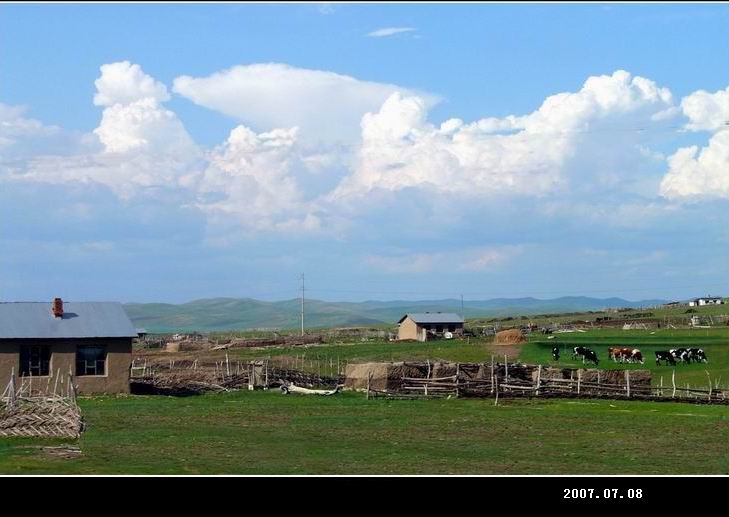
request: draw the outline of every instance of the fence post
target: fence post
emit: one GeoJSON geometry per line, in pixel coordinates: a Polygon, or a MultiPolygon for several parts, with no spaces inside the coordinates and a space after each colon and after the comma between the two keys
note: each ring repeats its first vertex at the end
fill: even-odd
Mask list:
{"type": "Polygon", "coordinates": [[[625,371],[626,387],[627,393],[627,397],[630,398],[630,370],[626,369],[625,371]]]}
{"type": "Polygon", "coordinates": [[[539,394],[541,379],[542,366],[541,363],[538,367],[537,376],[536,391],[536,395],[539,396],[539,394]]]}
{"type": "Polygon", "coordinates": [[[675,398],[676,391],[675,374],[675,368],[672,373],[672,389],[673,387],[672,394],[672,398],[675,398]]]}
{"type": "Polygon", "coordinates": [[[372,371],[368,372],[367,389],[366,396],[366,400],[369,400],[370,392],[370,387],[372,376],[372,371]]]}
{"type": "Polygon", "coordinates": [[[577,394],[580,395],[581,385],[581,369],[578,369],[577,389],[577,394]]]}
{"type": "Polygon", "coordinates": [[[706,369],[705,371],[707,375],[707,378],[709,382],[708,400],[710,401],[711,399],[712,391],[712,387],[710,375],[708,371],[706,369]]]}
{"type": "Polygon", "coordinates": [[[494,357],[492,354],[491,359],[491,393],[494,393],[494,385],[495,381],[494,372],[494,357]]]}

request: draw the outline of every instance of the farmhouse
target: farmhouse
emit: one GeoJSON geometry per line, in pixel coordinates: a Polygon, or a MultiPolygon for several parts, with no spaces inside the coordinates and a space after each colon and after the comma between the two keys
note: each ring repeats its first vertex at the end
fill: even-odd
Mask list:
{"type": "Polygon", "coordinates": [[[723,304],[724,302],[723,298],[719,297],[714,297],[708,296],[710,297],[697,298],[689,302],[689,306],[695,306],[716,305],[723,304]]]}
{"type": "Polygon", "coordinates": [[[130,393],[129,378],[133,338],[138,334],[119,302],[86,302],[64,303],[59,297],[51,303],[21,302],[17,303],[0,303],[0,385],[7,383],[13,373],[19,378],[38,379],[37,388],[53,387],[56,377],[71,373],[80,394],[108,393],[130,393]]]}
{"type": "Polygon", "coordinates": [[[404,315],[398,322],[398,340],[413,340],[424,341],[441,337],[448,337],[444,334],[449,333],[453,335],[463,335],[464,319],[457,314],[436,312],[437,313],[426,312],[424,313],[413,313],[404,315]]]}

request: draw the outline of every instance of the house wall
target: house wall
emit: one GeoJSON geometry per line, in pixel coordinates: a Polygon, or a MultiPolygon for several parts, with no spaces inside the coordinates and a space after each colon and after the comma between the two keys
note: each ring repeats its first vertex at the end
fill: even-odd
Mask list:
{"type": "MultiPolygon", "coordinates": [[[[17,382],[20,363],[20,345],[39,345],[51,347],[51,358],[50,369],[55,377],[60,369],[61,375],[66,375],[69,371],[73,374],[75,383],[78,387],[78,394],[106,394],[129,393],[130,389],[129,383],[132,347],[132,338],[96,338],[94,339],[57,339],[53,340],[33,339],[20,339],[0,340],[0,390],[5,388],[14,368],[17,382]],[[105,345],[107,350],[106,369],[106,375],[100,376],[76,376],[76,345],[105,345]]],[[[48,376],[32,377],[38,380],[38,387],[43,386],[42,380],[47,380],[48,376]]],[[[49,383],[53,387],[53,381],[49,383]]]]}
{"type": "Polygon", "coordinates": [[[407,317],[401,323],[398,328],[398,340],[422,340],[422,332],[416,323],[411,318],[407,317]]]}

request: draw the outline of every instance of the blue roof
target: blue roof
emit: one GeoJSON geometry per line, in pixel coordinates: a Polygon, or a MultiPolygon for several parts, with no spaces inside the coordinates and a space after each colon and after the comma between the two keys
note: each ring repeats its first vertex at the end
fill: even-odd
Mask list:
{"type": "Polygon", "coordinates": [[[55,318],[51,311],[52,304],[39,302],[14,302],[12,303],[0,303],[0,339],[52,339],[75,338],[120,337],[137,337],[137,332],[120,303],[116,302],[63,302],[64,315],[60,318],[55,318]]]}
{"type": "Polygon", "coordinates": [[[433,324],[446,323],[463,323],[464,319],[459,315],[454,313],[426,312],[427,313],[411,313],[407,314],[400,319],[398,323],[402,322],[407,316],[417,323],[429,323],[433,324]]]}

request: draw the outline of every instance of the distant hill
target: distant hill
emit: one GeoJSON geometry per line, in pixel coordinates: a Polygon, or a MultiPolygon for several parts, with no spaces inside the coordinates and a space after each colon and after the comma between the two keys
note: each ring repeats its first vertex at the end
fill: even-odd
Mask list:
{"type": "MultiPolygon", "coordinates": [[[[243,330],[261,328],[293,329],[299,326],[300,303],[298,299],[270,302],[246,298],[214,298],[196,300],[182,304],[146,303],[128,303],[124,307],[135,325],[150,332],[243,330]]],[[[461,301],[454,299],[421,301],[402,301],[329,302],[317,300],[306,300],[306,327],[336,327],[393,324],[404,314],[410,312],[461,312],[461,301]]],[[[652,306],[662,304],[665,300],[628,301],[620,298],[601,299],[585,297],[566,297],[543,300],[529,297],[512,299],[470,300],[464,302],[465,317],[492,317],[599,310],[604,308],[652,306]]]]}

